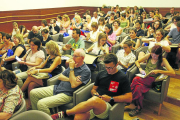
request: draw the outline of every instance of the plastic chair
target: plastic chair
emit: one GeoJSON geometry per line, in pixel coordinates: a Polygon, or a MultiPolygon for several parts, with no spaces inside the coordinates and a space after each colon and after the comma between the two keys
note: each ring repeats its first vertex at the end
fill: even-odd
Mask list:
{"type": "Polygon", "coordinates": [[[50,115],[49,115],[44,112],[36,110],[29,110],[31,111],[27,111],[20,114],[11,119],[12,120],[53,120],[50,115]]]}
{"type": "MultiPolygon", "coordinates": [[[[161,92],[157,92],[152,89],[151,89],[146,93],[144,94],[144,98],[148,100],[156,102],[160,104],[159,106],[158,115],[162,114],[161,113],[161,109],[163,104],[164,99],[166,98],[169,84],[170,77],[166,78],[168,79],[165,79],[162,81],[161,92]]],[[[127,73],[128,78],[129,78],[130,82],[130,84],[135,76],[135,74],[139,73],[139,71],[137,67],[138,66],[133,65],[135,66],[133,68],[128,70],[127,73]]],[[[140,64],[143,70],[144,68],[145,70],[146,65],[145,63],[141,64],[140,64]]]]}

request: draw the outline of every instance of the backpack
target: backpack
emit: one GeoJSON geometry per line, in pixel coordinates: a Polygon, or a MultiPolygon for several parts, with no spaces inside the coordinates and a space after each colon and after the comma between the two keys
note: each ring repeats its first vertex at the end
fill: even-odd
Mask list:
{"type": "Polygon", "coordinates": [[[63,42],[63,39],[64,35],[62,34],[60,34],[58,38],[59,43],[60,42],[63,42]]]}

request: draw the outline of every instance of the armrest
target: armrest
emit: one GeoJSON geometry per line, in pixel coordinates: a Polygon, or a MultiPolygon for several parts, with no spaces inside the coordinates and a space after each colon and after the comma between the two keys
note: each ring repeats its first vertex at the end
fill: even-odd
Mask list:
{"type": "Polygon", "coordinates": [[[85,101],[91,97],[91,91],[94,84],[95,83],[92,83],[86,87],[82,90],[78,91],[75,95],[76,101],[76,105],[81,102],[85,101]]]}
{"type": "Polygon", "coordinates": [[[73,93],[73,105],[76,106],[77,105],[76,102],[76,94],[80,91],[82,90],[91,83],[91,78],[88,83],[85,85],[81,87],[75,91],[73,93]]]}
{"type": "Polygon", "coordinates": [[[135,53],[136,53],[135,56],[136,54],[136,58],[137,58],[140,52],[145,52],[145,54],[148,49],[148,46],[143,46],[145,47],[138,48],[135,53]]]}
{"type": "Polygon", "coordinates": [[[111,51],[112,54],[113,52],[115,55],[120,48],[119,42],[118,44],[113,45],[111,51]]]}
{"type": "Polygon", "coordinates": [[[58,85],[60,83],[60,79],[59,81],[58,78],[60,74],[57,75],[47,80],[47,86],[54,85],[58,85]]]}
{"type": "Polygon", "coordinates": [[[16,62],[13,62],[12,65],[12,69],[13,71],[17,69],[19,69],[20,63],[16,62]]]}
{"type": "Polygon", "coordinates": [[[124,114],[124,109],[125,103],[115,103],[117,104],[113,105],[111,109],[110,108],[109,116],[109,120],[123,120],[124,114]]]}
{"type": "Polygon", "coordinates": [[[170,78],[169,76],[168,78],[162,81],[161,92],[161,101],[164,101],[165,97],[166,98],[168,90],[170,78]]]}

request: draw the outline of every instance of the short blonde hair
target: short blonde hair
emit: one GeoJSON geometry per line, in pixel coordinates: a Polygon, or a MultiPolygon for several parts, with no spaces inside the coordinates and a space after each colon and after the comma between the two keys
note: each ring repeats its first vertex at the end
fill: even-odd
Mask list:
{"type": "Polygon", "coordinates": [[[46,49],[48,49],[51,55],[60,56],[61,56],[61,55],[58,44],[54,41],[50,40],[52,41],[47,42],[46,45],[46,49]]]}
{"type": "Polygon", "coordinates": [[[76,18],[79,19],[80,24],[81,22],[81,17],[79,15],[75,15],[75,20],[76,18]]]}
{"type": "Polygon", "coordinates": [[[13,22],[13,26],[17,26],[18,28],[18,23],[17,22],[13,22]]]}
{"type": "Polygon", "coordinates": [[[23,37],[23,35],[21,34],[16,34],[12,37],[16,37],[19,41],[19,45],[20,44],[24,45],[25,43],[23,37]]]}
{"type": "MultiPolygon", "coordinates": [[[[67,18],[67,21],[70,21],[70,19],[68,15],[66,13],[65,15],[64,13],[63,18],[67,18]]],[[[63,19],[63,21],[64,21],[64,20],[63,19]]]]}

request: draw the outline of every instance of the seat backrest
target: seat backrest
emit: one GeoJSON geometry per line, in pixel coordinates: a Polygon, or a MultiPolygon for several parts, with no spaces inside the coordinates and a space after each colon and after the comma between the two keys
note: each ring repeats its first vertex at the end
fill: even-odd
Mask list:
{"type": "Polygon", "coordinates": [[[46,60],[47,56],[47,53],[44,47],[41,46],[40,49],[41,50],[44,52],[45,58],[46,60]]]}
{"type": "Polygon", "coordinates": [[[61,33],[57,33],[59,34],[51,35],[51,36],[54,41],[58,41],[59,35],[61,33]]]}
{"type": "Polygon", "coordinates": [[[24,98],[22,98],[22,104],[19,109],[20,110],[18,110],[10,117],[13,118],[19,114],[26,111],[26,102],[24,98]]]}
{"type": "Polygon", "coordinates": [[[76,104],[80,103],[81,102],[85,101],[91,97],[91,91],[94,84],[95,83],[91,83],[91,84],[87,86],[82,90],[81,90],[78,92],[77,92],[75,96],[76,96],[76,104]]]}
{"type": "Polygon", "coordinates": [[[65,36],[67,37],[63,37],[63,44],[65,44],[73,37],[69,36],[65,36]]]}
{"type": "Polygon", "coordinates": [[[65,69],[62,65],[62,72],[59,74],[47,80],[47,86],[54,85],[58,85],[60,82],[60,80],[58,80],[59,75],[66,70],[65,69]]]}
{"type": "Polygon", "coordinates": [[[9,120],[53,120],[51,117],[51,116],[44,112],[36,110],[29,110],[31,111],[27,111],[20,114],[9,120]]]}
{"type": "Polygon", "coordinates": [[[93,45],[93,42],[84,40],[85,45],[85,49],[87,49],[93,45]]]}

